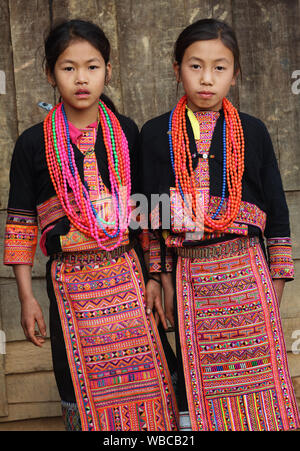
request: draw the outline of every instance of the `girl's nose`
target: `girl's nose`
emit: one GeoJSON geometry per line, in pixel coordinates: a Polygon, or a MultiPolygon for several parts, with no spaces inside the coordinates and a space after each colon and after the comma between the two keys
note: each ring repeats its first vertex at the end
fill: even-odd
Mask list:
{"type": "Polygon", "coordinates": [[[79,70],[77,72],[76,83],[81,84],[87,83],[88,79],[88,78],[85,71],[79,70]]]}
{"type": "Polygon", "coordinates": [[[212,73],[211,70],[207,69],[204,69],[201,74],[201,84],[208,85],[212,85],[213,81],[212,73]]]}

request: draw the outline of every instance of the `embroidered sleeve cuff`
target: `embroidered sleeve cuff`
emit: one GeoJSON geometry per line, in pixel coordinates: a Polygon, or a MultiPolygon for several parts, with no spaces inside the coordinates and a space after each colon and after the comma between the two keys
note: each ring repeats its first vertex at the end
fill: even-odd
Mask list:
{"type": "Polygon", "coordinates": [[[149,272],[161,272],[162,268],[161,263],[161,252],[160,241],[150,232],[148,233],[150,234],[149,241],[149,248],[150,252],[149,257],[149,272]]]}
{"type": "Polygon", "coordinates": [[[38,228],[36,212],[32,211],[16,210],[9,209],[8,212],[5,230],[4,253],[4,265],[24,264],[33,265],[37,242],[38,232],[38,228]]]}
{"type": "Polygon", "coordinates": [[[4,258],[4,265],[24,264],[33,265],[35,252],[36,251],[38,230],[38,226],[34,226],[16,225],[7,224],[5,230],[4,258]]]}
{"type": "Polygon", "coordinates": [[[162,272],[172,272],[173,264],[172,249],[166,247],[164,240],[159,240],[155,235],[150,232],[149,247],[150,252],[149,259],[149,273],[162,272]]]}
{"type": "Polygon", "coordinates": [[[269,238],[267,241],[267,247],[268,251],[270,272],[273,279],[282,279],[292,280],[294,277],[294,263],[292,258],[292,254],[291,239],[288,237],[283,238],[269,238]]]}

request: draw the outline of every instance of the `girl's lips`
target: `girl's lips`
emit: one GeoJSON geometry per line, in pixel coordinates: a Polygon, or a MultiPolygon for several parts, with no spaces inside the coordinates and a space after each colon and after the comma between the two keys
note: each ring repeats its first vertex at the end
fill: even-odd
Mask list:
{"type": "Polygon", "coordinates": [[[197,93],[201,96],[199,97],[206,98],[210,98],[215,94],[212,92],[206,91],[202,91],[197,93]]]}
{"type": "Polygon", "coordinates": [[[75,93],[76,97],[83,98],[87,97],[91,94],[87,91],[78,91],[75,93]]]}

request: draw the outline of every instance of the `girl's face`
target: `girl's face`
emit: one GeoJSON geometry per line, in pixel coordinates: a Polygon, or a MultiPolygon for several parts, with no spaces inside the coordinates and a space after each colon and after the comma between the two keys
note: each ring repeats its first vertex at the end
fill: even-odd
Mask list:
{"type": "Polygon", "coordinates": [[[193,111],[207,110],[216,111],[220,110],[222,106],[222,100],[227,94],[231,86],[235,84],[237,74],[234,74],[234,57],[232,52],[224,45],[220,39],[203,41],[197,41],[190,45],[185,51],[181,65],[174,63],[174,69],[177,81],[182,82],[184,90],[187,96],[187,105],[193,111]]]}
{"type": "Polygon", "coordinates": [[[56,85],[63,100],[66,112],[68,117],[78,113],[84,113],[90,116],[95,114],[95,121],[98,113],[98,104],[99,98],[103,91],[105,82],[110,80],[111,74],[111,68],[110,63],[106,64],[100,52],[86,40],[77,40],[72,42],[58,58],[55,65],[54,74],[48,74],[48,80],[52,85],[56,85]]]}

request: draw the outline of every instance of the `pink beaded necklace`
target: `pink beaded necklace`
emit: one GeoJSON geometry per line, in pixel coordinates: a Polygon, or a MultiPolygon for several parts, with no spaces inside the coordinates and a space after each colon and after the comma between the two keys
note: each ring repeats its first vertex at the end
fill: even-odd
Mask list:
{"type": "Polygon", "coordinates": [[[114,220],[108,222],[99,217],[97,212],[89,197],[88,189],[81,180],[75,162],[73,149],[70,140],[67,117],[62,103],[55,106],[49,113],[44,121],[44,130],[47,165],[54,188],[64,210],[71,223],[81,232],[95,239],[100,248],[109,251],[119,246],[128,227],[130,219],[130,202],[131,184],[129,151],[127,139],[116,116],[103,102],[99,100],[99,118],[102,129],[104,142],[107,154],[109,177],[111,188],[111,197],[113,205],[114,220]],[[75,206],[71,205],[69,198],[70,190],[74,194],[75,206]],[[114,243],[110,246],[106,245],[108,241],[114,239],[114,243]]]}

